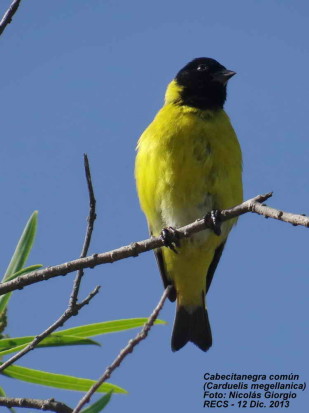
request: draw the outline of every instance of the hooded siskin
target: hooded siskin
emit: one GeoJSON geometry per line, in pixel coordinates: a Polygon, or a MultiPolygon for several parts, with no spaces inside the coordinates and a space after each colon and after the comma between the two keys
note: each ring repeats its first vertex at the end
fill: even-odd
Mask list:
{"type": "MultiPolygon", "coordinates": [[[[228,80],[236,73],[228,70],[214,59],[206,58],[197,58],[187,64],[167,87],[164,105],[138,141],[135,171],[137,189],[141,207],[146,216],[151,236],[158,236],[165,227],[181,227],[203,217],[211,210],[228,208],[240,203],[242,199],[242,162],[240,146],[228,116],[223,109],[226,98],[226,87],[228,80]]],[[[209,288],[228,235],[236,220],[228,220],[222,224],[220,237],[210,230],[203,231],[188,239],[182,239],[176,253],[168,248],[159,248],[155,252],[164,285],[174,286],[169,297],[171,301],[177,300],[176,314],[172,338],[172,350],[177,351],[190,341],[206,352],[212,344],[212,336],[205,301],[205,295],[209,288]]]]}

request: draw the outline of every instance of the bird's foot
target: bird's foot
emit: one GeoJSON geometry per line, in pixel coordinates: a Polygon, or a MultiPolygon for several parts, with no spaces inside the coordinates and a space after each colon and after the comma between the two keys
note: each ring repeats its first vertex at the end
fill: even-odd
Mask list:
{"type": "Polygon", "coordinates": [[[221,235],[221,222],[222,224],[221,218],[221,214],[220,210],[213,210],[206,214],[204,218],[205,224],[209,225],[216,235],[219,236],[221,235]]]}
{"type": "Polygon", "coordinates": [[[167,227],[162,229],[160,236],[164,244],[164,246],[170,248],[173,252],[177,254],[178,253],[175,247],[179,247],[180,245],[179,237],[178,232],[175,228],[171,227],[167,227]]]}

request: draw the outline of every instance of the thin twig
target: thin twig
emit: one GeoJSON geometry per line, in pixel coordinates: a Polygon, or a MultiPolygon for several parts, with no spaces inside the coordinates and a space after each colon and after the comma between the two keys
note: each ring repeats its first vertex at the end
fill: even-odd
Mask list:
{"type": "Polygon", "coordinates": [[[172,286],[168,286],[164,291],[162,296],[158,304],[150,316],[140,332],[132,339],[128,342],[127,346],[123,348],[115,359],[110,366],[106,369],[104,373],[92,387],[88,391],[79,402],[74,409],[72,413],[76,413],[80,412],[84,405],[89,402],[91,397],[96,391],[105,381],[109,379],[112,373],[122,362],[127,355],[133,352],[134,349],[137,344],[146,338],[150,330],[158,316],[170,291],[171,287],[172,286]]]}
{"type": "Polygon", "coordinates": [[[30,343],[23,349],[17,353],[5,362],[0,365],[0,372],[9,366],[29,352],[35,348],[42,340],[48,336],[57,329],[62,326],[69,319],[77,314],[81,308],[88,304],[93,297],[99,292],[99,286],[97,286],[82,302],[77,304],[73,308],[68,308],[57,320],[44,331],[40,334],[36,336],[32,342],[30,343]]]}
{"type": "Polygon", "coordinates": [[[72,409],[66,405],[53,399],[43,400],[38,399],[22,398],[18,398],[0,397],[0,406],[4,406],[8,408],[17,407],[27,408],[31,408],[46,411],[50,411],[58,413],[71,413],[72,409]]]}
{"type": "MultiPolygon", "coordinates": [[[[133,243],[129,245],[107,252],[97,254],[58,265],[40,270],[34,271],[10,281],[0,284],[0,295],[19,289],[32,284],[58,276],[67,274],[83,268],[92,268],[101,264],[112,263],[119,260],[137,256],[141,253],[161,247],[165,244],[163,240],[160,236],[133,243]]],[[[272,196],[272,192],[264,195],[260,195],[254,198],[248,200],[232,208],[221,211],[221,218],[223,222],[249,212],[257,213],[266,217],[276,219],[296,225],[309,227],[309,217],[302,215],[288,213],[260,204],[272,196]]],[[[184,238],[211,227],[211,224],[202,219],[200,219],[192,223],[177,229],[179,239],[184,238]]]]}
{"type": "MultiPolygon", "coordinates": [[[[100,291],[98,285],[81,303],[77,303],[81,280],[83,275],[83,269],[80,269],[75,278],[68,306],[64,313],[51,325],[44,331],[33,339],[28,345],[5,362],[0,365],[0,372],[32,350],[44,339],[60,327],[69,319],[73,316],[77,315],[81,308],[88,304],[93,297],[100,291]]],[[[90,243],[93,230],[93,227],[96,216],[95,208],[96,202],[93,189],[91,176],[88,159],[86,154],[84,154],[84,163],[88,189],[90,207],[86,232],[81,254],[81,258],[86,257],[90,243]]]]}
{"type": "Polygon", "coordinates": [[[2,34],[8,24],[10,24],[14,15],[16,12],[20,4],[21,0],[14,0],[11,4],[9,8],[4,15],[1,21],[0,22],[0,35],[2,34]]]}
{"type": "MultiPolygon", "coordinates": [[[[89,247],[91,240],[94,224],[96,217],[96,201],[93,188],[91,174],[87,154],[84,154],[84,164],[85,172],[87,183],[89,198],[89,214],[87,220],[88,223],[84,241],[81,253],[80,258],[86,257],[89,247]]],[[[84,274],[82,267],[78,271],[74,282],[69,305],[70,307],[74,307],[77,303],[81,280],[84,274]]]]}

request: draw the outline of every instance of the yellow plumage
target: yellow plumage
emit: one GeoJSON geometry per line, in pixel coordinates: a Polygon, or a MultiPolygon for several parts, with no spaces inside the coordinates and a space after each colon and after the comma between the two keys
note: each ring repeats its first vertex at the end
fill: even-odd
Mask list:
{"type": "MultiPolygon", "coordinates": [[[[149,229],[152,235],[158,236],[165,227],[180,227],[200,218],[213,209],[224,209],[240,203],[242,199],[241,166],[241,153],[237,138],[226,113],[220,108],[216,110],[204,109],[182,104],[183,87],[174,79],[168,87],[165,98],[165,104],[145,131],[138,141],[135,173],[140,204],[147,218],[149,229]]],[[[204,305],[204,296],[206,292],[206,276],[218,247],[223,244],[235,220],[229,220],[222,225],[222,232],[220,236],[215,235],[213,231],[207,230],[195,235],[191,239],[182,240],[177,254],[169,248],[163,248],[161,252],[165,275],[176,290],[178,308],[185,308],[188,314],[204,305]]],[[[191,339],[188,332],[187,341],[191,339]]]]}

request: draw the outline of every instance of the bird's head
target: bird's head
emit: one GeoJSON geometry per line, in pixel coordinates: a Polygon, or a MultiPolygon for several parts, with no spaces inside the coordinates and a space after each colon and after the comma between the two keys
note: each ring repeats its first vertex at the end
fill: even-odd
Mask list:
{"type": "Polygon", "coordinates": [[[226,99],[226,87],[228,80],[236,73],[225,68],[225,67],[215,60],[210,58],[196,58],[190,62],[178,72],[173,82],[174,86],[174,90],[172,91],[173,99],[177,104],[189,106],[204,110],[215,110],[223,108],[224,103],[226,99]]]}

